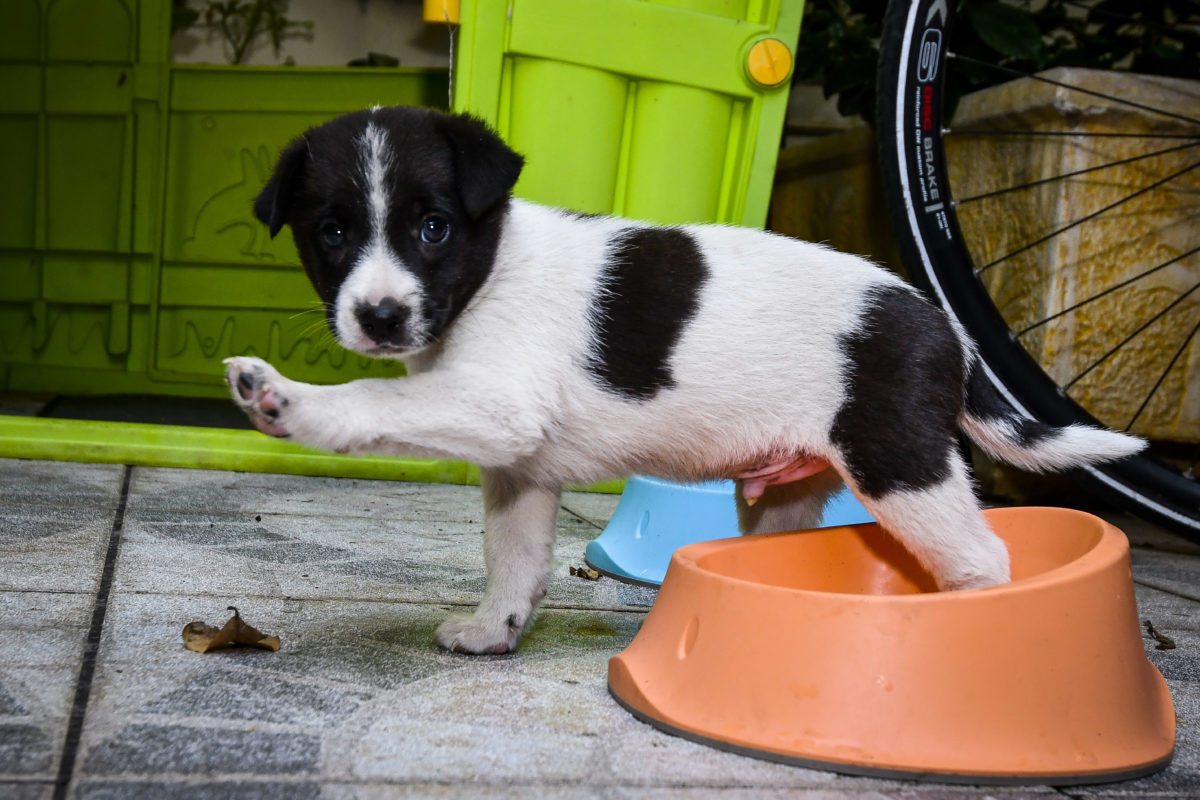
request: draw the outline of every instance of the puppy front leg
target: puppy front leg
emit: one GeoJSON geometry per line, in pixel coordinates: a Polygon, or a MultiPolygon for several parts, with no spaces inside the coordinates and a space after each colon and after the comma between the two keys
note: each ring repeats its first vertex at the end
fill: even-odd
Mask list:
{"type": "Polygon", "coordinates": [[[235,403],[246,412],[257,429],[272,436],[288,438],[311,447],[341,453],[371,453],[416,457],[453,458],[490,466],[504,465],[535,450],[541,444],[542,428],[539,418],[522,396],[513,394],[512,384],[490,385],[482,378],[454,373],[424,374],[398,379],[364,379],[332,386],[313,385],[284,378],[269,364],[256,357],[227,358],[227,380],[235,403]]]}
{"type": "Polygon", "coordinates": [[[436,634],[438,644],[449,650],[475,654],[509,652],[513,650],[545,593],[550,572],[560,489],[541,486],[523,480],[503,470],[486,469],[481,472],[485,507],[485,560],[487,568],[487,586],[480,606],[473,615],[453,617],[439,627],[436,634]]]}

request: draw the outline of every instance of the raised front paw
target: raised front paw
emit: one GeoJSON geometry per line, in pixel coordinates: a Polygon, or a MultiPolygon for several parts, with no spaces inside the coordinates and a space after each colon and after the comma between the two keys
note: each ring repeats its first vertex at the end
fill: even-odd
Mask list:
{"type": "Polygon", "coordinates": [[[451,651],[472,654],[502,654],[514,651],[522,634],[524,625],[515,614],[500,620],[485,620],[477,614],[470,616],[456,616],[449,619],[437,628],[436,639],[441,647],[451,651]]]}
{"type": "Polygon", "coordinates": [[[290,403],[284,388],[287,381],[270,365],[257,357],[233,357],[225,360],[226,368],[226,379],[235,403],[245,411],[256,428],[263,433],[277,437],[287,437],[291,435],[286,424],[286,411],[290,403]]]}

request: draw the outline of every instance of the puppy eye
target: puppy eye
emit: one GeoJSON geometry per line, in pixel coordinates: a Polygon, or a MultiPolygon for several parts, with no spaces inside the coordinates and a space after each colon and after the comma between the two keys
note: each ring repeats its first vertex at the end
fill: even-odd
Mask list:
{"type": "Polygon", "coordinates": [[[340,248],[345,242],[345,235],[340,225],[331,221],[322,224],[318,231],[319,238],[326,247],[333,249],[340,248]]]}
{"type": "Polygon", "coordinates": [[[445,241],[448,237],[450,229],[450,223],[446,218],[435,214],[431,214],[424,217],[421,222],[420,233],[422,241],[431,244],[439,244],[445,241]]]}

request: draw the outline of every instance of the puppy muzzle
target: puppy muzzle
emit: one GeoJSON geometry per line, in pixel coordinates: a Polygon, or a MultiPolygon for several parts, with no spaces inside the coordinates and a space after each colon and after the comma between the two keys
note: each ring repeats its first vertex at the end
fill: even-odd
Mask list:
{"type": "Polygon", "coordinates": [[[377,304],[362,302],[355,307],[355,318],[363,334],[378,346],[390,348],[403,348],[409,344],[408,323],[411,310],[406,306],[399,304],[394,298],[388,297],[383,299],[377,304]]]}

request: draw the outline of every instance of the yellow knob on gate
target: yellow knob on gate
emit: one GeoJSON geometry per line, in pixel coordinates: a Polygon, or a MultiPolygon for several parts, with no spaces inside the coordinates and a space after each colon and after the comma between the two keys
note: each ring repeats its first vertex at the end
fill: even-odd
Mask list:
{"type": "Polygon", "coordinates": [[[426,23],[437,23],[457,25],[460,21],[460,0],[424,0],[423,7],[423,18],[426,23]]]}
{"type": "Polygon", "coordinates": [[[780,39],[766,38],[757,42],[750,48],[746,58],[746,68],[751,80],[763,87],[774,87],[783,83],[790,75],[792,68],[792,55],[789,49],[780,39]]]}

